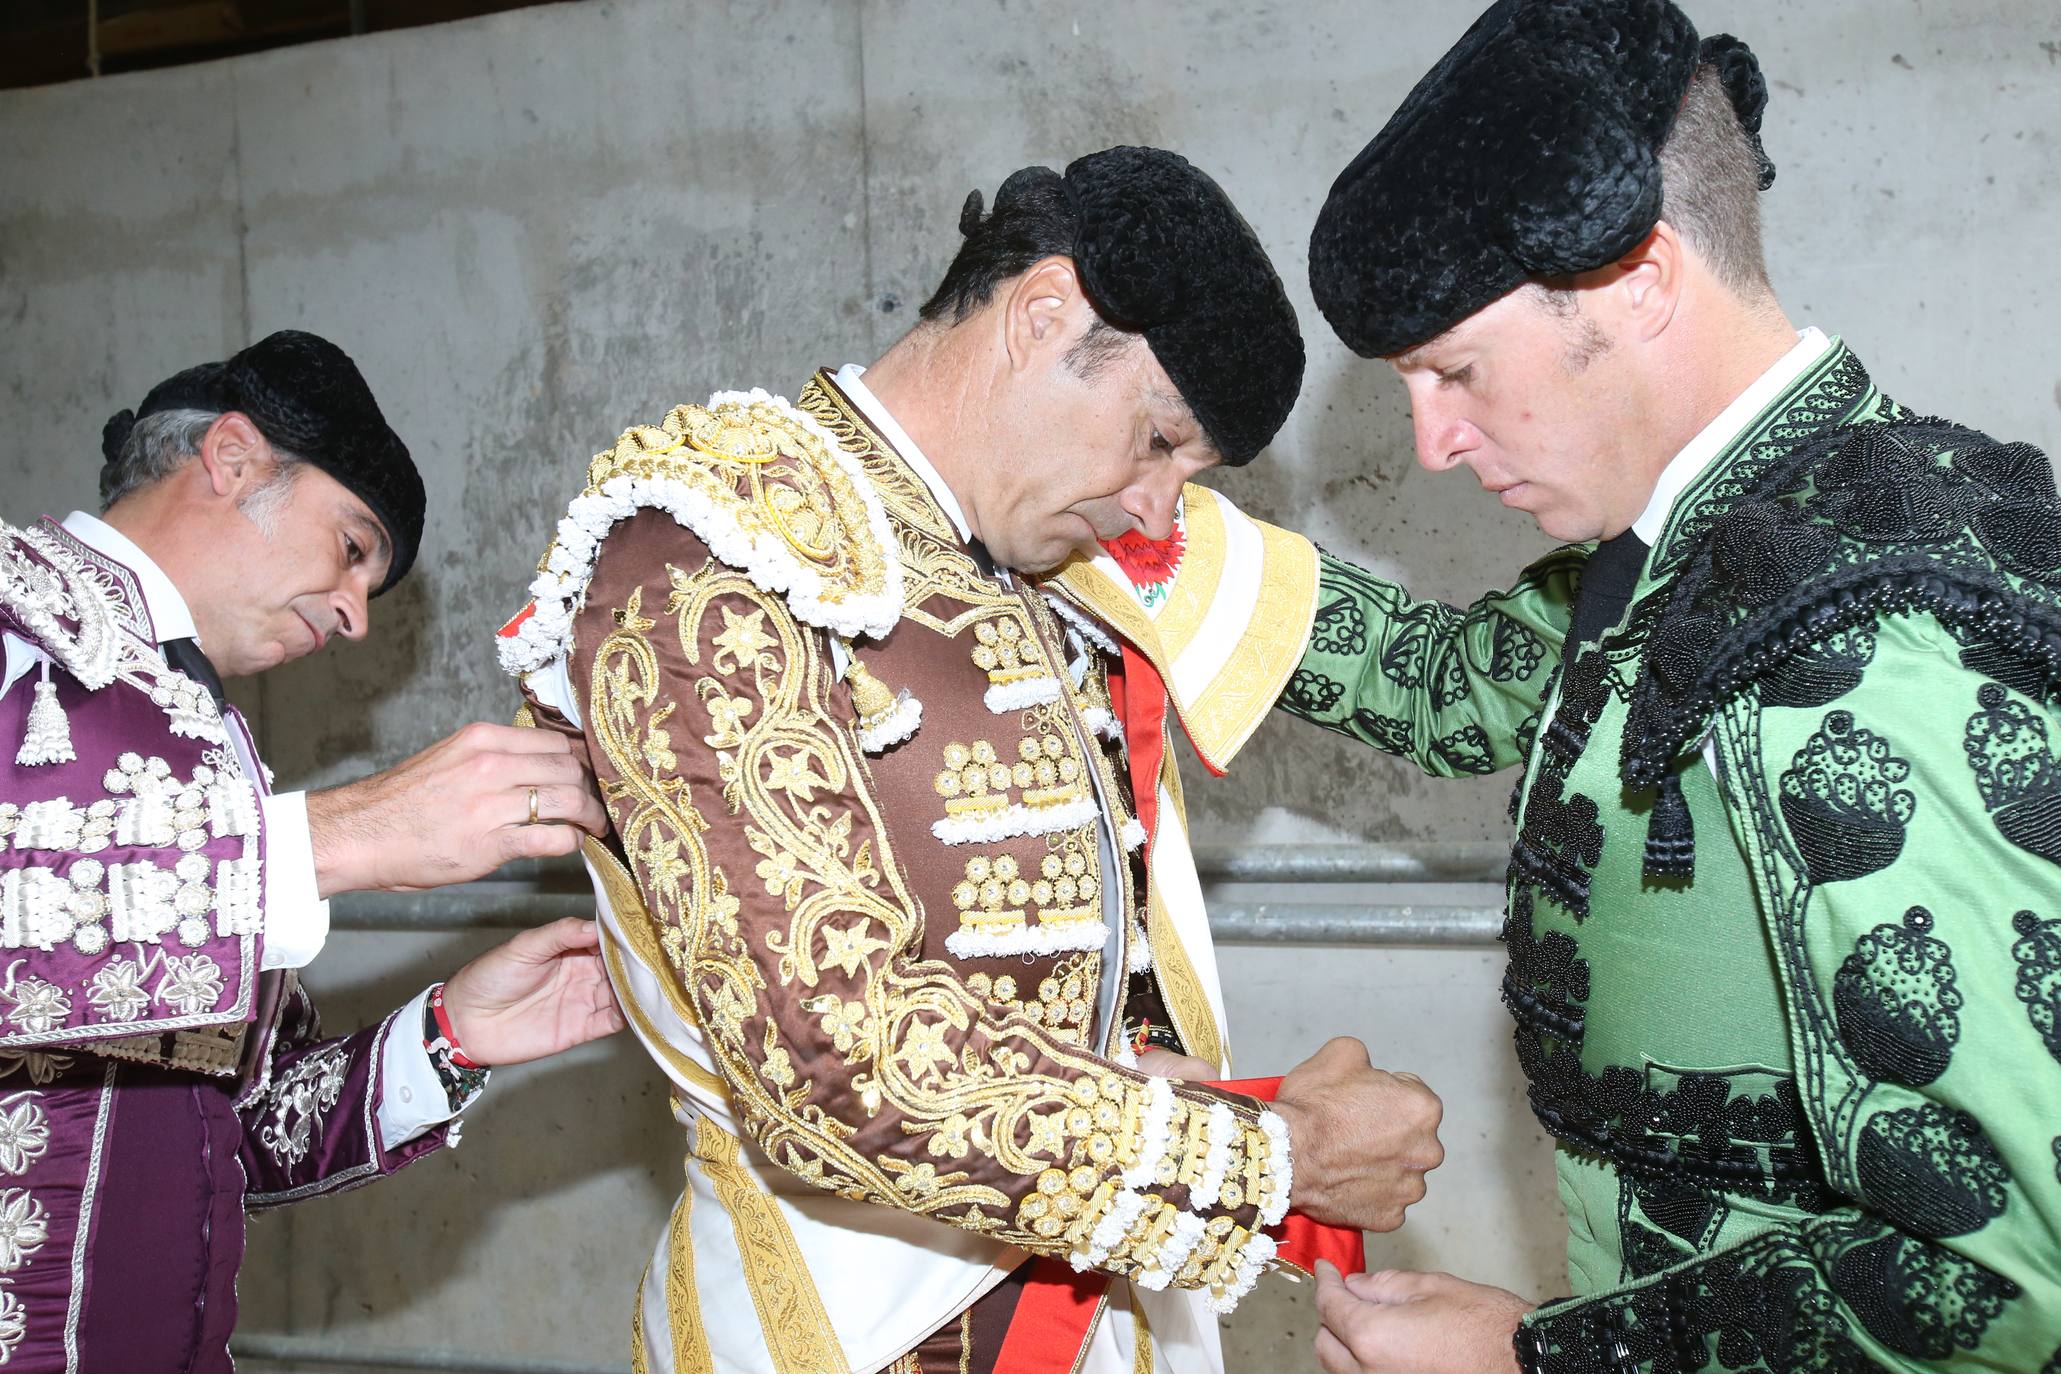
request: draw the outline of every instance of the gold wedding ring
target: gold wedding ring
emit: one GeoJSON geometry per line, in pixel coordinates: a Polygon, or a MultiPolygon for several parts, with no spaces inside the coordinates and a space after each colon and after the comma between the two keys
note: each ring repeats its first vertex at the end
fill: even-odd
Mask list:
{"type": "Polygon", "coordinates": [[[527,788],[528,802],[528,824],[535,825],[539,820],[539,789],[533,785],[527,788]]]}

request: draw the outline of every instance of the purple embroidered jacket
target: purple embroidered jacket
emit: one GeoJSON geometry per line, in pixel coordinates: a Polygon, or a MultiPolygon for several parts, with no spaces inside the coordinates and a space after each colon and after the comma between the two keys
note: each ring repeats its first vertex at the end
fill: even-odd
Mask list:
{"type": "Polygon", "coordinates": [[[134,573],[50,523],[19,529],[0,521],[0,631],[26,641],[51,661],[0,696],[0,1363],[10,1370],[227,1370],[244,1211],[335,1191],[395,1170],[446,1141],[438,1129],[386,1151],[376,1128],[382,1046],[393,1021],[326,1041],[293,972],[260,972],[264,929],[264,778],[246,776],[229,731],[248,732],[237,712],[219,713],[206,690],[164,663],[134,573]]]}

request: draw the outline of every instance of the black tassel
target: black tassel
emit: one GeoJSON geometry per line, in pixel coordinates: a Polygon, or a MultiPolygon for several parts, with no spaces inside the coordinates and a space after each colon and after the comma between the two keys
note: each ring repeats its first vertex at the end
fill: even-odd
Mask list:
{"type": "Polygon", "coordinates": [[[1676,772],[1665,772],[1657,786],[1656,798],[1650,815],[1643,857],[1643,874],[1648,881],[1693,877],[1694,839],[1693,821],[1676,772]]]}

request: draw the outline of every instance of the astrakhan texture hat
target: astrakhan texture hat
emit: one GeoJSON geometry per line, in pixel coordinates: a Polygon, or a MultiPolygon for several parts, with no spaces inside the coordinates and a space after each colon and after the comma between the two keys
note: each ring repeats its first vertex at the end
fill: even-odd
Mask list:
{"type": "Polygon", "coordinates": [[[108,420],[103,431],[104,460],[114,463],[138,418],[163,410],[190,409],[244,413],[272,445],[321,469],[365,502],[384,527],[393,546],[390,567],[375,595],[395,585],[413,564],[423,528],[426,500],[423,484],[404,444],[386,423],[371,392],[352,359],[334,344],[311,333],[288,330],[272,334],[226,360],[187,368],[154,387],[134,412],[124,410],[108,420]]]}
{"type": "MultiPolygon", "coordinates": [[[[1246,464],[1272,439],[1290,413],[1299,392],[1305,356],[1297,319],[1281,281],[1253,231],[1215,181],[1177,154],[1153,148],[1120,146],[1078,158],[1060,175],[1038,166],[1014,173],[997,193],[997,207],[1036,184],[1058,180],[1078,223],[1072,254],[1087,296],[1101,317],[1118,328],[1141,334],[1226,464],[1246,464]]],[[[961,229],[970,233],[980,224],[980,193],[973,193],[962,216],[961,229]]]]}
{"type": "MultiPolygon", "coordinates": [[[[1612,262],[1637,246],[1662,215],[1659,155],[1698,66],[1712,63],[1756,149],[1766,89],[1754,57],[1744,43],[1723,34],[1701,42],[1690,19],[1670,0],[1498,0],[1409,94],[1379,134],[1337,178],[1311,235],[1310,272],[1315,301],[1342,340],[1364,357],[1391,356],[1426,342],[1528,280],[1577,274],[1612,262]]],[[[1772,183],[1774,168],[1761,153],[1762,187],[1772,183]]]]}

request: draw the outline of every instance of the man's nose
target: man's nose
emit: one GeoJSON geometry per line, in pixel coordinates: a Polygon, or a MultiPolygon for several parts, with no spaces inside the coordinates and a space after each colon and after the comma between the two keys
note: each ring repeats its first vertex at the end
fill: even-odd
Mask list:
{"type": "Polygon", "coordinates": [[[363,588],[352,585],[340,589],[331,595],[328,602],[335,616],[335,633],[351,640],[362,640],[369,629],[369,604],[367,594],[363,588]]]}
{"type": "Polygon", "coordinates": [[[1135,485],[1126,491],[1121,503],[1149,540],[1158,541],[1170,536],[1174,528],[1174,513],[1182,488],[1182,481],[1177,474],[1165,478],[1135,485]]]}
{"type": "Polygon", "coordinates": [[[1469,421],[1429,396],[1421,394],[1412,398],[1413,429],[1418,461],[1427,471],[1440,472],[1449,470],[1460,462],[1462,456],[1478,445],[1480,434],[1469,421]]]}

